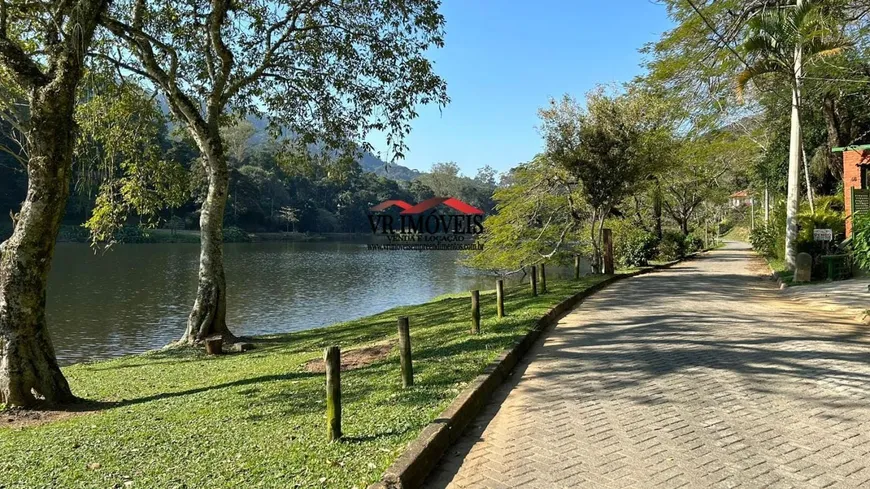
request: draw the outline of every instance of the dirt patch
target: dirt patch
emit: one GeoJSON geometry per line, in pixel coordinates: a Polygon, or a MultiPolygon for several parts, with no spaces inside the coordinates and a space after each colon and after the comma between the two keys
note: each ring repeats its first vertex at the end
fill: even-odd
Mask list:
{"type": "Polygon", "coordinates": [[[53,409],[35,410],[12,408],[0,411],[0,429],[7,428],[20,428],[31,427],[71,418],[97,410],[94,406],[82,405],[74,405],[69,407],[58,409],[53,409]]]}
{"type": "MultiPolygon", "coordinates": [[[[341,352],[341,371],[358,369],[374,363],[387,357],[394,346],[392,342],[386,342],[370,346],[341,352]]],[[[304,367],[307,372],[318,373],[325,373],[324,360],[318,358],[307,362],[304,367]]]]}
{"type": "Polygon", "coordinates": [[[771,270],[766,261],[762,258],[755,256],[749,260],[747,267],[751,273],[761,278],[773,280],[771,270]]]}

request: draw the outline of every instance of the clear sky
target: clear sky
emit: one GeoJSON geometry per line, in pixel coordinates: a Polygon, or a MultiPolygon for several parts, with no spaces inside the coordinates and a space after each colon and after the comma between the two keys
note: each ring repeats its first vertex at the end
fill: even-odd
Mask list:
{"type": "MultiPolygon", "coordinates": [[[[450,103],[441,113],[436,107],[422,107],[407,141],[409,147],[402,165],[425,171],[435,162],[455,161],[467,176],[474,176],[476,169],[487,164],[501,172],[530,159],[541,150],[542,144],[537,128],[537,109],[545,105],[548,99],[568,93],[580,98],[597,83],[626,82],[641,73],[639,47],[656,39],[671,25],[663,5],[647,0],[443,0],[442,11],[446,19],[446,47],[433,53],[436,71],[447,80],[450,103]]],[[[382,136],[373,134],[368,140],[381,152],[387,149],[382,136]]]]}

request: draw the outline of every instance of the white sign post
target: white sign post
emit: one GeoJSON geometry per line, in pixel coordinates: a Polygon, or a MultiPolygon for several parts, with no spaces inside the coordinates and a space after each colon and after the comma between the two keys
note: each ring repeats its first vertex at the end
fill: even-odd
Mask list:
{"type": "Polygon", "coordinates": [[[831,229],[814,229],[813,234],[814,241],[823,241],[830,242],[833,238],[833,234],[831,229]]]}

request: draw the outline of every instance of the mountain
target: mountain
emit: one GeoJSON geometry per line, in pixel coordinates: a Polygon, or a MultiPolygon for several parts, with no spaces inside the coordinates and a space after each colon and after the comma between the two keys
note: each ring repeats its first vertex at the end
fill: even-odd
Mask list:
{"type": "MultiPolygon", "coordinates": [[[[371,173],[398,181],[411,181],[421,176],[423,172],[405,167],[397,164],[388,164],[370,152],[364,152],[358,161],[363,171],[371,173]]],[[[267,129],[268,123],[267,119],[251,116],[247,117],[247,119],[254,129],[254,133],[248,141],[251,147],[255,147],[266,142],[269,137],[267,129]]],[[[168,105],[163,97],[159,97],[158,102],[162,110],[165,114],[169,114],[168,105]]],[[[169,125],[171,131],[173,127],[171,121],[169,125]]]]}
{"type": "MultiPolygon", "coordinates": [[[[388,164],[373,154],[366,151],[362,155],[358,161],[363,171],[386,177],[394,180],[405,181],[412,181],[424,173],[400,165],[394,164],[388,164]]],[[[255,131],[249,142],[253,146],[264,143],[268,138],[267,129],[268,123],[265,119],[253,117],[248,117],[248,120],[252,125],[255,131]]]]}
{"type": "Polygon", "coordinates": [[[411,169],[401,165],[395,164],[389,164],[369,152],[364,152],[359,162],[363,171],[373,173],[379,176],[383,176],[394,180],[409,181],[416,179],[424,173],[417,170],[411,169]]]}

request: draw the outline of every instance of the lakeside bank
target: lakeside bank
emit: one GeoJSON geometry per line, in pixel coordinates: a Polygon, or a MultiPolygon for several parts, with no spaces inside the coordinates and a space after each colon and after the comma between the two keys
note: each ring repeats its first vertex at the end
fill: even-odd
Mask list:
{"type": "Polygon", "coordinates": [[[550,280],[547,293],[533,298],[526,287],[508,288],[506,298],[507,318],[496,319],[494,292],[481,293],[482,334],[470,335],[470,299],[467,293],[445,296],[421,305],[395,308],[377,315],[319,329],[257,338],[257,350],[212,358],[193,350],[168,350],[63,368],[76,395],[95,401],[92,411],[35,426],[0,429],[0,473],[12,476],[6,487],[123,487],[127,483],[133,487],[246,487],[262,483],[263,487],[363,487],[377,480],[410,441],[450,403],[499,353],[525,335],[553,305],[607,278],[599,275],[575,280],[550,280]],[[337,443],[325,442],[323,374],[316,370],[324,347],[338,344],[345,353],[370,346],[358,367],[342,373],[345,439],[337,443]],[[396,319],[400,316],[410,317],[416,385],[402,390],[396,342],[396,319]]]}

